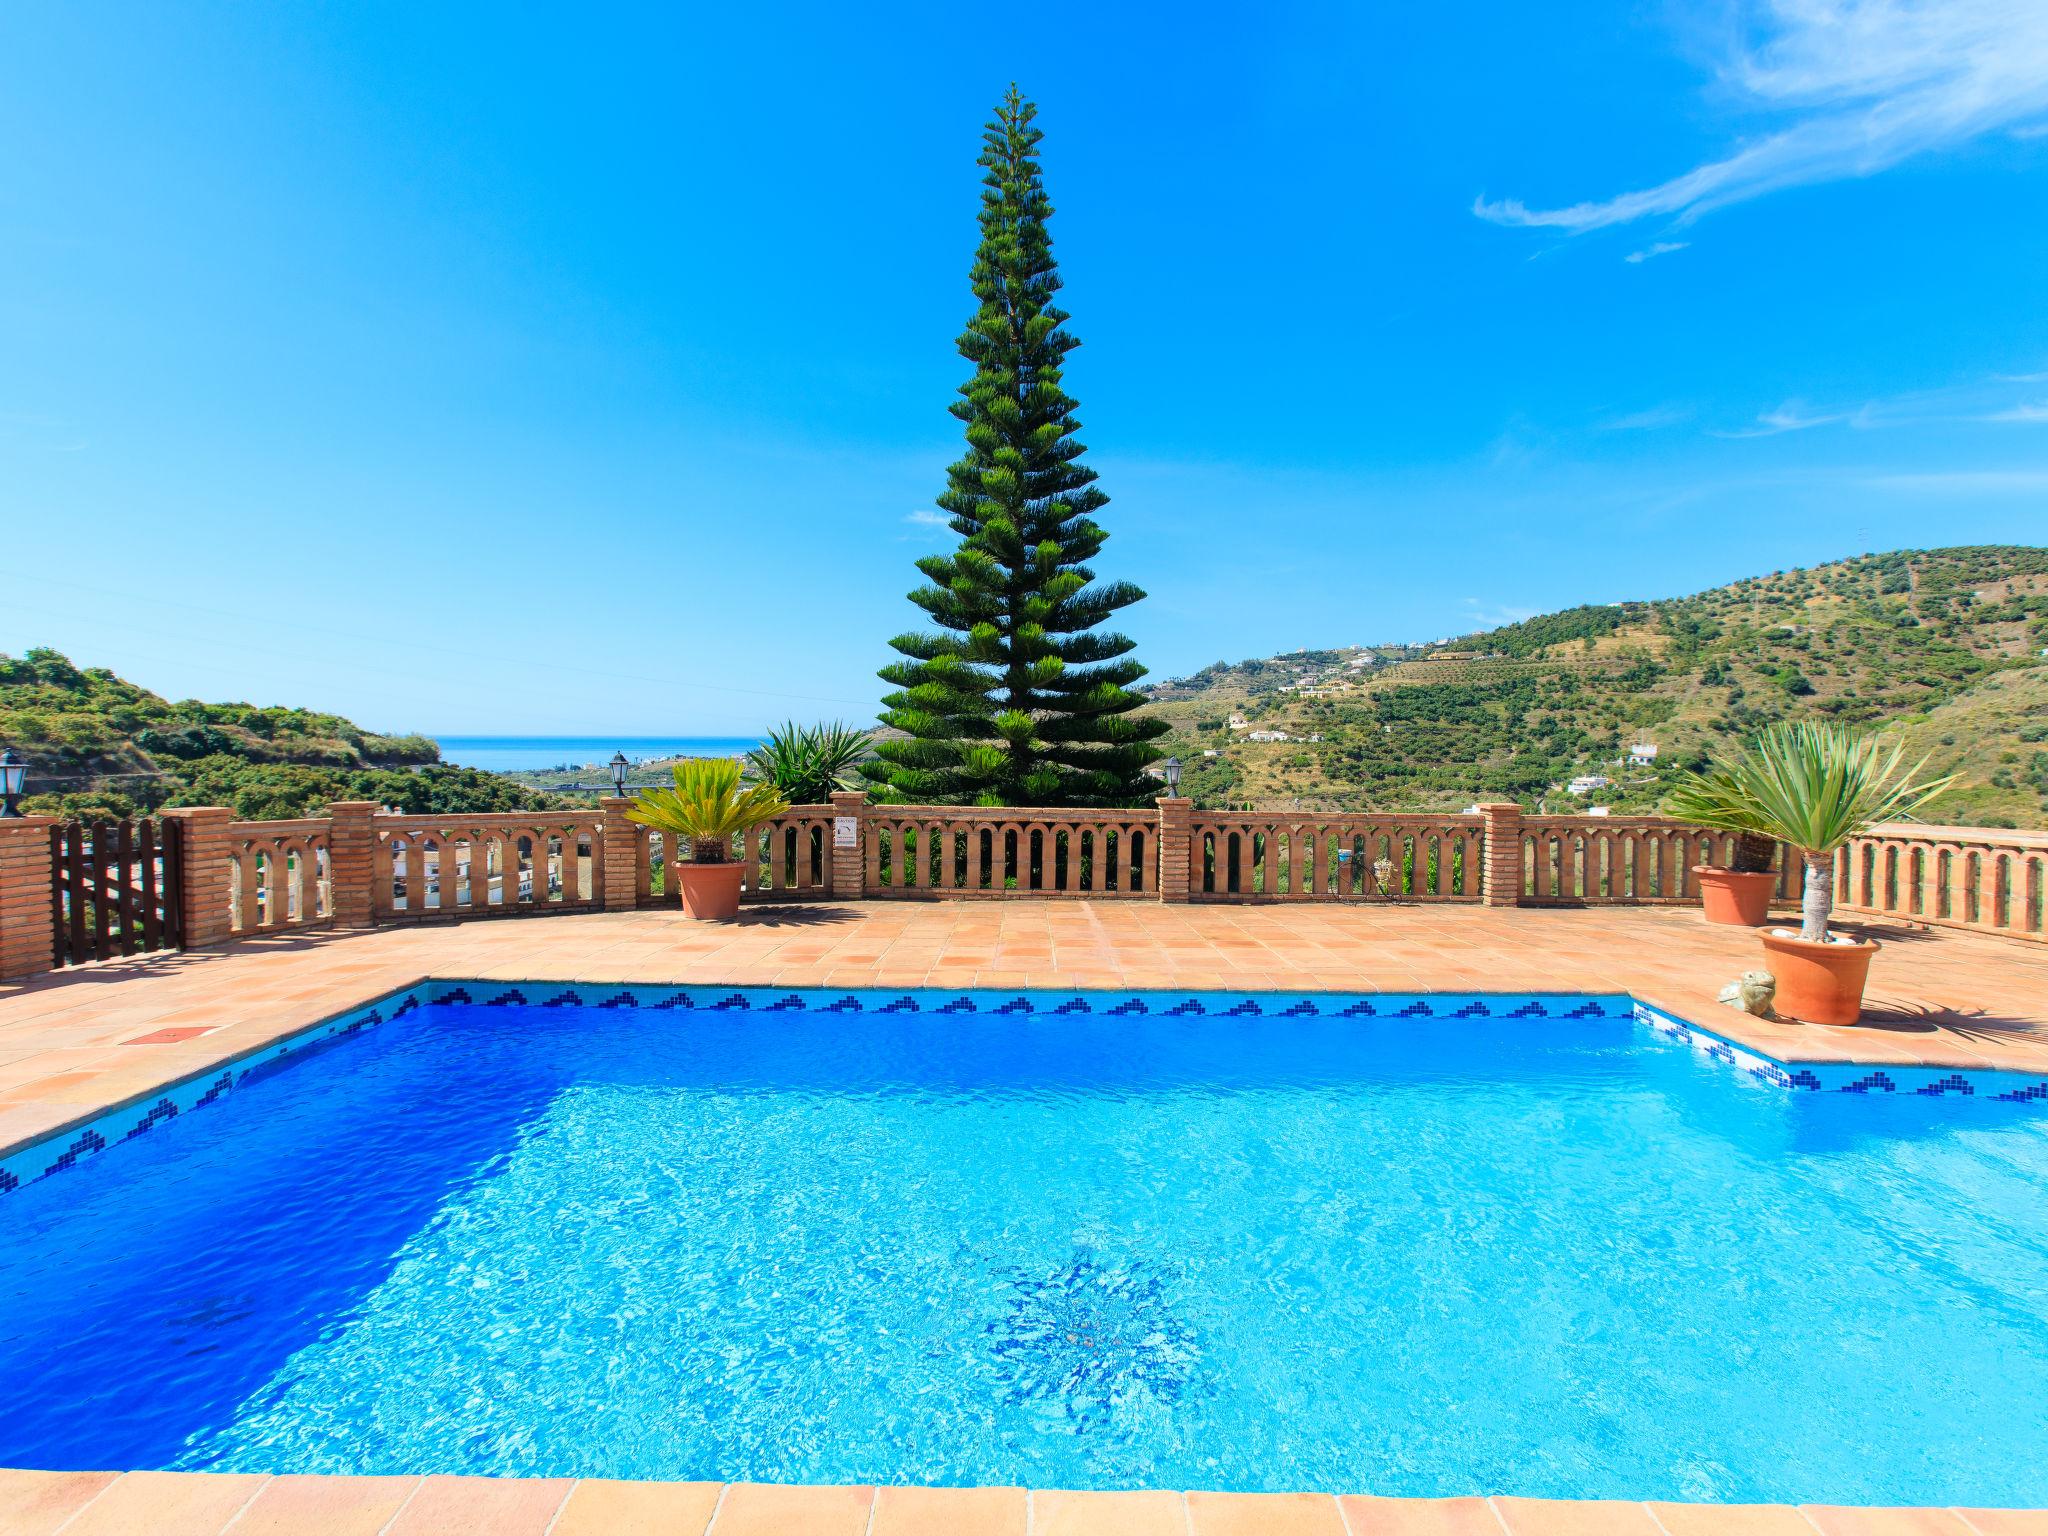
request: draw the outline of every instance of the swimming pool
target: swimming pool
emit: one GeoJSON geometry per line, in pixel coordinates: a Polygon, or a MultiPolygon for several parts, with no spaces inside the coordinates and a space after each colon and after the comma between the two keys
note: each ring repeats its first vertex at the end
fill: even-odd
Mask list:
{"type": "Polygon", "coordinates": [[[335,1047],[0,1199],[0,1465],[529,1474],[792,1481],[1361,1490],[1382,1493],[2014,1505],[2048,1504],[2048,1114],[1978,1092],[1791,1091],[1639,1023],[1627,998],[813,992],[464,984],[420,990],[335,1047]]]}

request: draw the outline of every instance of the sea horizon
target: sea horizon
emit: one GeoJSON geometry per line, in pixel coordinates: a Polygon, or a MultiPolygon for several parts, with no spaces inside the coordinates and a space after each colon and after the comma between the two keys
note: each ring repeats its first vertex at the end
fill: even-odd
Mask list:
{"type": "Polygon", "coordinates": [[[741,755],[761,744],[761,736],[706,736],[482,735],[433,735],[444,763],[496,772],[528,772],[567,768],[603,768],[616,752],[623,752],[631,763],[640,763],[684,756],[708,757],[741,755]]]}

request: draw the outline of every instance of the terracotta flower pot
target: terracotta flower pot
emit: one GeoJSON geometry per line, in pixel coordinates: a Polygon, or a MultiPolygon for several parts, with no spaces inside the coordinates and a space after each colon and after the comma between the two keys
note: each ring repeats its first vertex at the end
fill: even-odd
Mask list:
{"type": "Polygon", "coordinates": [[[735,917],[739,907],[744,868],[739,862],[707,863],[682,862],[673,867],[680,886],[682,907],[687,917],[703,920],[725,920],[735,917]]]}
{"type": "Polygon", "coordinates": [[[1769,903],[1778,879],[1775,871],[1743,872],[1721,867],[1695,866],[1693,872],[1699,884],[1705,920],[1711,923],[1759,926],[1767,920],[1769,903]]]}
{"type": "Polygon", "coordinates": [[[1761,936],[1769,967],[1777,981],[1775,1007],[1780,1013],[1808,1023],[1842,1025],[1857,1023],[1870,962],[1881,946],[1874,940],[1818,943],[1807,941],[1788,929],[1766,929],[1761,936]]]}

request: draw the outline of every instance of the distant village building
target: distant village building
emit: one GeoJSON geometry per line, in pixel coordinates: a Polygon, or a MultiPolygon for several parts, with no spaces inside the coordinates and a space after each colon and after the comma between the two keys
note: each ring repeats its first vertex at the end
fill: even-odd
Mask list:
{"type": "Polygon", "coordinates": [[[1248,739],[1254,742],[1284,742],[1290,739],[1289,735],[1284,731],[1270,730],[1251,731],[1248,739]]]}
{"type": "Polygon", "coordinates": [[[1240,713],[1233,713],[1228,717],[1227,726],[1233,731],[1246,729],[1249,723],[1247,719],[1240,713]]]}
{"type": "Polygon", "coordinates": [[[1626,761],[1630,767],[1648,767],[1655,766],[1659,749],[1654,743],[1639,743],[1629,746],[1626,761]]]}
{"type": "Polygon", "coordinates": [[[1589,774],[1575,777],[1567,785],[1567,793],[1576,797],[1582,797],[1596,790],[1610,786],[1613,781],[1604,775],[1589,774]]]}

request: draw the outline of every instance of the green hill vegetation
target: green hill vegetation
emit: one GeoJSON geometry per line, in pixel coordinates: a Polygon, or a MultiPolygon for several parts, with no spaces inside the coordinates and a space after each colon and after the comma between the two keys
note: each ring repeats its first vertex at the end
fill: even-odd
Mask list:
{"type": "Polygon", "coordinates": [[[101,668],[80,668],[55,650],[33,649],[18,659],[0,653],[0,741],[28,758],[31,778],[23,809],[79,817],[120,817],[187,805],[223,805],[245,818],[283,818],[318,813],[333,799],[363,799],[421,814],[537,809],[561,802],[493,774],[442,764],[432,739],[371,733],[338,716],[295,708],[166,700],[101,668]]]}
{"type": "Polygon", "coordinates": [[[2048,826],[2048,548],[1981,546],[1872,555],[1756,577],[1685,597],[1570,609],[1432,646],[1345,647],[1214,666],[1153,688],[1151,709],[1175,727],[1166,745],[1188,764],[1183,786],[1203,804],[1316,809],[1456,809],[1478,798],[1506,798],[1556,811],[1606,803],[1619,811],[1654,809],[1673,773],[1783,717],[1818,716],[1869,726],[1897,725],[1937,771],[1959,773],[1959,784],[1927,812],[1928,818],[1975,825],[2048,826]],[[1563,791],[1580,774],[1612,780],[1580,798],[1563,791]],[[1655,746],[1652,763],[1628,766],[1629,747],[1655,746]],[[1253,732],[1289,738],[1253,742],[1253,732]]]}

